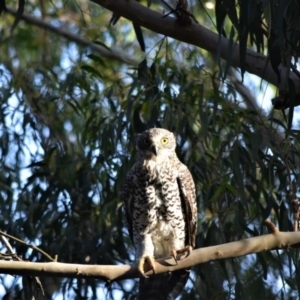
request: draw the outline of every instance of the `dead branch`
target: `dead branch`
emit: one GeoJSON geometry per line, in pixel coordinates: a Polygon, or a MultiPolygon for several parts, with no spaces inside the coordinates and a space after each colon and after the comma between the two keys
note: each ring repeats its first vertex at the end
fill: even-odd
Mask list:
{"type": "MultiPolygon", "coordinates": [[[[178,257],[178,264],[171,258],[157,260],[155,268],[157,274],[161,273],[174,271],[179,269],[186,268],[202,263],[215,260],[233,258],[243,256],[249,254],[276,249],[288,249],[291,247],[300,247],[300,232],[280,232],[274,231],[274,233],[220,245],[198,249],[194,250],[187,258],[178,257]]],[[[17,275],[58,277],[81,278],[90,278],[101,279],[107,282],[132,278],[141,277],[135,265],[88,265],[70,264],[54,262],[44,263],[9,261],[0,261],[0,273],[5,274],[17,275]]],[[[146,275],[151,276],[153,271],[147,271],[146,275]]]]}

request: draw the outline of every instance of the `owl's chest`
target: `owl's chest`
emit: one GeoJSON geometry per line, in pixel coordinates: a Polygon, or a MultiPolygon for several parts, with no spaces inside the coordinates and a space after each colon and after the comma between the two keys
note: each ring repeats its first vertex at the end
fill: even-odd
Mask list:
{"type": "Polygon", "coordinates": [[[179,200],[179,194],[177,181],[178,173],[177,169],[171,167],[171,165],[167,163],[163,163],[159,164],[151,162],[144,166],[144,182],[139,181],[142,185],[142,190],[144,191],[144,195],[143,199],[148,205],[144,206],[150,209],[156,211],[156,216],[160,219],[164,217],[166,212],[166,207],[179,200]]]}
{"type": "Polygon", "coordinates": [[[136,196],[137,202],[136,203],[143,217],[143,221],[146,221],[147,225],[146,231],[152,233],[152,239],[158,242],[165,240],[169,240],[171,236],[174,236],[174,220],[179,222],[182,218],[182,216],[176,216],[182,212],[178,209],[181,204],[177,180],[178,176],[178,170],[173,166],[166,162],[159,164],[152,162],[148,162],[143,165],[142,172],[143,176],[136,178],[138,182],[136,186],[137,195],[136,196]]]}
{"type": "Polygon", "coordinates": [[[169,161],[155,161],[151,160],[144,163],[143,167],[142,167],[145,178],[148,183],[160,183],[162,184],[167,182],[174,181],[177,177],[178,173],[176,169],[172,165],[169,161]]]}
{"type": "Polygon", "coordinates": [[[177,182],[178,172],[168,161],[160,162],[150,160],[145,162],[141,167],[140,171],[138,172],[139,176],[135,176],[134,180],[136,200],[137,205],[141,205],[142,209],[146,211],[151,211],[151,218],[165,218],[166,214],[166,208],[179,200],[179,194],[177,182]]]}

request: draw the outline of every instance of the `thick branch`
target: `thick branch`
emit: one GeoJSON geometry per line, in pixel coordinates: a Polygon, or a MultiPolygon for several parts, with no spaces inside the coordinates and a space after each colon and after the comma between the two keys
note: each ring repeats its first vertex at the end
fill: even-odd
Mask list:
{"type": "MultiPolygon", "coordinates": [[[[194,250],[187,258],[179,259],[177,265],[173,258],[165,259],[161,259],[156,262],[156,273],[162,273],[190,267],[205,262],[222,259],[232,258],[274,249],[287,249],[292,246],[296,247],[300,247],[300,232],[276,232],[274,233],[230,243],[209,247],[194,250]]],[[[68,277],[74,278],[77,277],[102,279],[106,281],[111,281],[138,277],[140,276],[135,265],[120,265],[116,266],[108,265],[89,265],[69,264],[53,262],[47,263],[16,262],[14,261],[0,261],[0,273],[7,274],[18,275],[68,277]]],[[[152,271],[148,271],[145,275],[152,275],[152,271]]]]}
{"type": "MultiPolygon", "coordinates": [[[[48,23],[43,20],[29,15],[24,12],[20,18],[30,24],[32,24],[38,27],[54,33],[78,44],[85,47],[90,47],[91,50],[100,54],[104,57],[111,59],[117,60],[123,62],[136,66],[140,63],[139,62],[123,54],[117,52],[113,50],[110,50],[100,45],[94,43],[77,35],[73,34],[66,30],[59,28],[48,23]]],[[[7,7],[7,12],[15,16],[17,12],[13,9],[7,7]]]]}
{"type": "MultiPolygon", "coordinates": [[[[90,0],[92,1],[150,30],[202,48],[217,56],[217,48],[220,47],[220,57],[225,60],[229,61],[230,59],[232,67],[240,67],[239,45],[237,43],[229,53],[228,51],[228,39],[221,37],[217,34],[198,24],[194,23],[187,26],[180,26],[175,18],[169,17],[162,18],[163,14],[154,11],[142,5],[134,0],[90,0]]],[[[275,85],[278,85],[278,79],[271,66],[267,62],[267,57],[248,49],[246,55],[246,61],[245,68],[247,72],[254,74],[275,85]]],[[[297,92],[295,93],[300,94],[300,80],[295,74],[291,73],[290,78],[294,81],[297,92]]],[[[287,84],[282,79],[282,85],[287,84]]],[[[279,88],[284,90],[284,85],[279,88]]]]}

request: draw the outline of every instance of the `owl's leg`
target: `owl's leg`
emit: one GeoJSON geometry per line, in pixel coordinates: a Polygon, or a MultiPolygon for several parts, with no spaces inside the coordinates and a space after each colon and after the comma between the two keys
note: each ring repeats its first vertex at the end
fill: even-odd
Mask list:
{"type": "Polygon", "coordinates": [[[147,262],[151,270],[153,270],[153,273],[155,273],[155,260],[153,256],[142,256],[138,261],[138,267],[137,265],[138,270],[143,276],[144,277],[148,277],[145,274],[145,269],[144,267],[147,262]]]}
{"type": "Polygon", "coordinates": [[[189,245],[188,245],[183,248],[178,250],[172,249],[171,251],[171,255],[174,259],[177,265],[178,263],[177,256],[178,254],[187,253],[187,256],[186,254],[185,258],[189,256],[190,255],[192,251],[192,247],[189,245]]]}

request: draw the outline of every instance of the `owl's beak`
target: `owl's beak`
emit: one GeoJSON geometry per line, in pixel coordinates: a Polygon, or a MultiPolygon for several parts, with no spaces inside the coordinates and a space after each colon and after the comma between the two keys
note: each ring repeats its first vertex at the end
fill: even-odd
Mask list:
{"type": "Polygon", "coordinates": [[[157,156],[158,151],[158,147],[155,145],[153,145],[151,149],[154,155],[157,156]]]}

